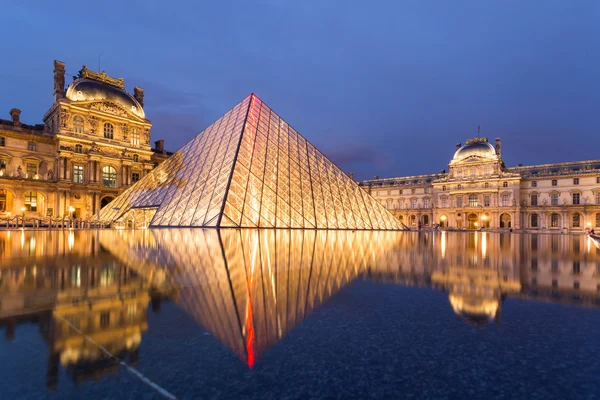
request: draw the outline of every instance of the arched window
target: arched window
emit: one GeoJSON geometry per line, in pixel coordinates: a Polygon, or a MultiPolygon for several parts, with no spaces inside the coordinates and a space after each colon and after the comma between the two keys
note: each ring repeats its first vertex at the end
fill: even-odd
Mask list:
{"type": "Polygon", "coordinates": [[[2,189],[0,189],[0,212],[4,212],[6,211],[7,201],[7,191],[2,189]]]}
{"type": "Polygon", "coordinates": [[[411,215],[409,218],[410,224],[412,226],[416,226],[416,217],[415,215],[411,215]]]}
{"type": "Polygon", "coordinates": [[[508,187],[508,182],[503,182],[503,186],[504,188],[508,187]]]}
{"type": "Polygon", "coordinates": [[[428,215],[424,215],[422,218],[423,224],[423,226],[429,226],[429,217],[428,215]]]}
{"type": "Polygon", "coordinates": [[[489,188],[489,183],[487,182],[485,183],[484,184],[484,188],[489,188]]]}
{"type": "Polygon", "coordinates": [[[109,139],[113,139],[114,135],[114,128],[112,124],[110,123],[105,123],[104,126],[104,137],[109,139]]]}
{"type": "Polygon", "coordinates": [[[81,153],[83,152],[83,148],[81,144],[76,144],[75,147],[75,152],[77,153],[81,153]]]}
{"type": "Polygon", "coordinates": [[[131,136],[131,143],[134,145],[139,145],[140,143],[140,133],[138,129],[136,128],[135,127],[132,131],[131,136]]]}
{"type": "Polygon", "coordinates": [[[460,184],[458,184],[457,188],[458,190],[462,189],[462,185],[460,184]]]}
{"type": "Polygon", "coordinates": [[[27,211],[37,211],[37,192],[31,191],[25,193],[25,207],[27,211]]]}
{"type": "Polygon", "coordinates": [[[572,226],[573,228],[577,228],[581,227],[581,215],[578,213],[574,213],[572,216],[572,226]]]}
{"type": "Polygon", "coordinates": [[[446,185],[442,186],[442,191],[446,191],[446,186],[444,186],[446,185]]]}
{"type": "Polygon", "coordinates": [[[595,216],[595,224],[596,228],[599,228],[600,226],[600,213],[597,213],[595,216]]]}
{"type": "Polygon", "coordinates": [[[106,187],[111,187],[115,188],[116,187],[117,179],[117,175],[116,170],[114,167],[110,166],[104,166],[102,170],[102,185],[106,187]]]}
{"type": "Polygon", "coordinates": [[[472,194],[470,195],[469,196],[469,206],[472,207],[477,207],[478,205],[478,200],[477,195],[473,194],[472,194]]]}
{"type": "Polygon", "coordinates": [[[84,121],[82,117],[78,116],[74,116],[73,119],[73,131],[76,133],[84,134],[84,121]]]}

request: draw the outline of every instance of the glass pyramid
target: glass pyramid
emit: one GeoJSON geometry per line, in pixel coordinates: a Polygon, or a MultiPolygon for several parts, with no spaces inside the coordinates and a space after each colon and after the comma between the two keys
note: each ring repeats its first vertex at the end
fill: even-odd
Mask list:
{"type": "Polygon", "coordinates": [[[101,210],[100,220],[133,224],[178,227],[249,227],[327,229],[401,229],[398,221],[380,204],[363,190],[357,184],[252,93],[164,162],[101,210]]]}

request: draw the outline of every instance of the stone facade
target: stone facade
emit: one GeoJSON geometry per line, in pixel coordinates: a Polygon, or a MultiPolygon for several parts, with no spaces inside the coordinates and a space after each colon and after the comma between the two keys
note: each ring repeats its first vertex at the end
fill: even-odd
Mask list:
{"type": "Polygon", "coordinates": [[[114,79],[105,74],[91,71],[84,66],[71,84],[65,90],[65,65],[58,61],[54,61],[54,102],[43,118],[44,123],[32,126],[20,122],[20,110],[14,109],[10,111],[11,120],[0,120],[0,217],[23,215],[27,217],[60,217],[69,216],[86,219],[91,218],[103,206],[169,156],[164,149],[163,142],[158,140],[156,149],[151,148],[150,141],[151,122],[145,118],[143,107],[144,94],[143,89],[135,87],[133,96],[125,91],[123,79],[114,79]]]}
{"type": "Polygon", "coordinates": [[[587,229],[600,229],[600,160],[559,163],[506,168],[501,156],[501,140],[497,138],[494,146],[485,138],[476,138],[467,141],[465,146],[458,144],[448,169],[436,174],[367,180],[361,183],[362,187],[382,203],[410,229],[438,227],[453,229],[478,229],[483,228],[562,232],[583,232],[587,229]]]}

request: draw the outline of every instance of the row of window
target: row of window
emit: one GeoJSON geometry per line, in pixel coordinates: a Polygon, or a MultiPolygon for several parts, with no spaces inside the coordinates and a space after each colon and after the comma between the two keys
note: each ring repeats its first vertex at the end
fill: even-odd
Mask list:
{"type": "MultiPolygon", "coordinates": [[[[572,205],[581,205],[581,193],[572,193],[572,205]]],[[[552,206],[559,206],[559,193],[552,193],[550,196],[552,206]]],[[[538,206],[538,195],[534,194],[530,196],[530,202],[532,206],[538,206]]],[[[595,193],[595,204],[600,205],[600,192],[595,193]]]]}
{"type": "MultiPolygon", "coordinates": [[[[117,185],[117,172],[115,168],[111,166],[104,166],[102,169],[102,186],[115,188],[117,185]]],[[[78,183],[83,183],[84,171],[84,167],[80,165],[73,165],[73,182],[78,183]]],[[[137,172],[133,172],[131,175],[131,179],[132,183],[139,181],[141,175],[137,172]]]]}
{"type": "MultiPolygon", "coordinates": [[[[84,132],[84,121],[82,117],[78,116],[73,116],[73,132],[83,134],[84,132]]],[[[110,139],[114,139],[114,125],[108,122],[103,124],[103,133],[105,138],[110,139]]],[[[133,128],[131,132],[130,138],[130,142],[135,145],[140,145],[140,132],[138,128],[133,128]]]]}
{"type": "MultiPolygon", "coordinates": [[[[573,185],[579,185],[580,181],[579,178],[573,178],[573,185]]],[[[557,179],[554,179],[550,181],[552,186],[557,186],[557,179]]],[[[532,181],[531,183],[531,187],[537,187],[537,181],[532,181]]],[[[599,184],[600,184],[600,177],[596,177],[596,183],[599,184]]]]}

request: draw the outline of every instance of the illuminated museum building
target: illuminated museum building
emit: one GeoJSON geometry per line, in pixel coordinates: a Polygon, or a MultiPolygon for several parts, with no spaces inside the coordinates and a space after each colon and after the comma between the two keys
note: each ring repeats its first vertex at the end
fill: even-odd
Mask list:
{"type": "Polygon", "coordinates": [[[124,79],[111,78],[105,74],[91,71],[84,66],[72,83],[65,90],[65,63],[54,61],[54,102],[43,118],[44,123],[32,126],[21,123],[19,109],[10,110],[11,120],[0,120],[0,217],[25,213],[26,217],[66,216],[72,206],[76,218],[89,218],[126,188],[140,179],[170,154],[165,152],[162,139],[156,142],[156,148],[152,149],[150,143],[151,124],[144,114],[144,90],[135,86],[133,96],[125,91],[124,79]]]}
{"type": "Polygon", "coordinates": [[[600,228],[600,160],[558,163],[529,166],[505,167],[501,154],[501,140],[497,139],[494,147],[485,137],[466,141],[465,145],[457,144],[454,156],[450,162],[448,170],[436,174],[367,180],[360,184],[407,226],[412,229],[425,228],[437,225],[452,229],[470,229],[489,228],[558,231],[582,231],[587,228],[600,228]]]}

